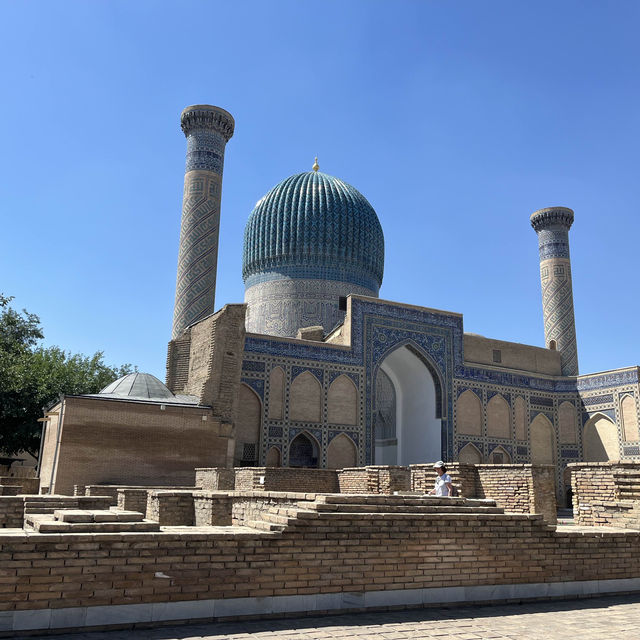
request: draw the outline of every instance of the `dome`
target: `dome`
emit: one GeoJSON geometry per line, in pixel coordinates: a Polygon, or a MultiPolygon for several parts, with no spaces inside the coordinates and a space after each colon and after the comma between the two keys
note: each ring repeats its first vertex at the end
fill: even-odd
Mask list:
{"type": "Polygon", "coordinates": [[[151,374],[135,372],[122,377],[113,382],[101,390],[98,395],[106,395],[127,398],[159,400],[171,400],[175,398],[174,394],[157,378],[151,374]]]}
{"type": "Polygon", "coordinates": [[[290,278],[338,281],[360,286],[377,293],[382,281],[384,262],[384,241],[382,229],[375,211],[363,195],[352,186],[335,177],[316,171],[311,171],[288,177],[274,187],[257,203],[250,216],[245,229],[243,259],[243,277],[246,287],[272,279],[290,278]]]}

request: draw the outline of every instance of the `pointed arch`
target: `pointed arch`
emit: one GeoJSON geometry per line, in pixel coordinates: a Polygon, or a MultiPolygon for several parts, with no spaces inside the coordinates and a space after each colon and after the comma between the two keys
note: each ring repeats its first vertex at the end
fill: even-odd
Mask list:
{"type": "Polygon", "coordinates": [[[281,454],[279,448],[273,445],[268,451],[266,456],[265,465],[268,467],[281,467],[281,454]]]}
{"type": "Polygon", "coordinates": [[[603,462],[620,459],[619,448],[619,441],[617,428],[614,422],[607,416],[601,413],[597,413],[585,423],[583,433],[583,457],[586,462],[603,462]]]}
{"type": "Polygon", "coordinates": [[[510,421],[510,408],[505,398],[500,394],[495,394],[489,401],[487,405],[487,435],[500,438],[511,438],[510,421]]]}
{"type": "Polygon", "coordinates": [[[380,357],[378,368],[388,356],[404,347],[420,360],[428,370],[432,377],[435,388],[435,399],[436,403],[435,410],[435,417],[441,419],[447,415],[446,388],[442,376],[438,367],[429,354],[424,351],[415,341],[409,339],[397,343],[387,349],[380,357]]]}
{"type": "Polygon", "coordinates": [[[472,443],[467,443],[460,451],[458,455],[458,462],[466,464],[481,464],[483,459],[481,451],[472,443]]]}
{"type": "Polygon", "coordinates": [[[291,421],[310,422],[320,422],[322,414],[322,388],[318,379],[309,371],[304,371],[297,376],[292,382],[290,392],[290,400],[289,417],[291,421]]]}
{"type": "Polygon", "coordinates": [[[526,429],[527,425],[527,409],[525,399],[521,396],[517,396],[514,402],[515,435],[517,440],[523,441],[527,440],[527,433],[526,429]]]}
{"type": "Polygon", "coordinates": [[[636,405],[636,401],[633,395],[625,395],[622,399],[620,407],[620,414],[622,418],[622,423],[624,436],[624,440],[633,442],[640,440],[638,418],[638,414],[636,405]]]}
{"type": "Polygon", "coordinates": [[[330,469],[341,469],[349,467],[353,467],[357,465],[357,447],[351,438],[345,434],[339,434],[330,442],[327,451],[327,467],[330,469]]]}
{"type": "Polygon", "coordinates": [[[297,435],[291,442],[289,446],[289,467],[298,467],[317,468],[318,466],[320,447],[318,441],[309,432],[305,431],[297,435]]]}
{"type": "Polygon", "coordinates": [[[238,417],[235,427],[235,442],[234,465],[239,466],[249,466],[257,464],[262,420],[262,402],[253,389],[244,383],[240,384],[238,417]]]}
{"type": "Polygon", "coordinates": [[[477,435],[482,435],[482,404],[480,399],[472,390],[466,390],[458,397],[456,405],[456,430],[458,434],[477,435]]]}
{"type": "Polygon", "coordinates": [[[511,464],[511,456],[505,448],[499,445],[493,449],[489,456],[490,463],[495,464],[511,464]]]}
{"type": "Polygon", "coordinates": [[[559,441],[564,444],[572,444],[577,442],[577,432],[576,425],[577,415],[575,405],[569,401],[561,402],[558,411],[559,441]]]}
{"type": "Polygon", "coordinates": [[[543,413],[539,413],[531,423],[530,427],[531,449],[531,463],[536,464],[554,464],[555,460],[555,432],[552,423],[543,413]]]}
{"type": "Polygon", "coordinates": [[[358,392],[356,386],[349,376],[342,374],[333,381],[330,386],[328,392],[328,422],[332,424],[355,425],[358,423],[358,392]]]}
{"type": "Polygon", "coordinates": [[[269,396],[268,417],[272,420],[282,420],[284,416],[284,399],[285,377],[285,373],[281,366],[276,366],[271,371],[269,377],[269,396]]]}

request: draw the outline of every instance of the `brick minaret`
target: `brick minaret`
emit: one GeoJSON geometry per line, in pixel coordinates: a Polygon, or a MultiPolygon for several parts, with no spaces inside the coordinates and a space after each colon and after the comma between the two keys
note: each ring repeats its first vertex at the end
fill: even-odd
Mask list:
{"type": "Polygon", "coordinates": [[[182,216],[172,337],[176,338],[190,325],[214,312],[221,192],[225,146],[234,133],[234,119],[229,113],[218,107],[207,105],[194,105],[184,109],[181,115],[181,127],[187,139],[187,149],[182,216]]]}
{"type": "Polygon", "coordinates": [[[563,207],[552,207],[535,211],[530,218],[532,226],[538,235],[545,338],[547,348],[555,348],[561,353],[562,375],[578,376],[578,364],[569,245],[568,232],[574,220],[574,213],[571,209],[563,207]]]}

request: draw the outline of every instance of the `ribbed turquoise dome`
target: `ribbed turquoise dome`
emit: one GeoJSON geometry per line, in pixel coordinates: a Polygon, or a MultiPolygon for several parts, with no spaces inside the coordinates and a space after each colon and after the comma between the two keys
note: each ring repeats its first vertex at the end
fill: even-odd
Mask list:
{"type": "Polygon", "coordinates": [[[243,278],[247,287],[257,283],[283,277],[334,280],[356,284],[377,292],[382,282],[384,263],[384,241],[382,229],[375,211],[363,195],[352,186],[335,177],[320,172],[310,171],[289,177],[274,187],[257,203],[250,216],[245,229],[243,259],[243,278]]]}

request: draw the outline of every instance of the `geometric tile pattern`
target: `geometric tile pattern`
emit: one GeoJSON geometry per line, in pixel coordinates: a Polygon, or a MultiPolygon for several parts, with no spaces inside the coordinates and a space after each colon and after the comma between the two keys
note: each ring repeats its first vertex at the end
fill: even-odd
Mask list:
{"type": "Polygon", "coordinates": [[[540,256],[540,270],[545,337],[547,346],[553,341],[561,355],[562,374],[566,376],[578,376],[577,344],[576,339],[568,233],[573,221],[573,210],[561,207],[539,210],[531,216],[531,224],[538,235],[540,256]]]}
{"type": "Polygon", "coordinates": [[[185,328],[214,312],[222,176],[225,145],[233,133],[233,118],[221,109],[199,105],[184,110],[181,117],[181,125],[187,139],[187,157],[184,189],[172,338],[180,336],[185,328]]]}

